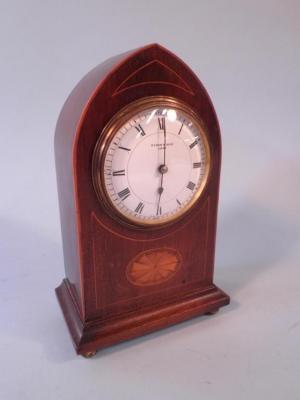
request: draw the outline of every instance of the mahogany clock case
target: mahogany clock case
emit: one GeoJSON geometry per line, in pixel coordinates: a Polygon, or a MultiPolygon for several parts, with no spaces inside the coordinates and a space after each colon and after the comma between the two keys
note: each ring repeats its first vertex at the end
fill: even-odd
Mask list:
{"type": "Polygon", "coordinates": [[[214,257],[221,158],[221,144],[219,126],[211,100],[200,81],[185,63],[160,45],[153,44],[112,58],[99,65],[84,77],[73,90],[64,105],[58,120],[55,136],[55,153],[66,279],[55,289],[77,353],[85,355],[93,355],[97,349],[156,330],[201,314],[214,312],[229,302],[229,297],[213,284],[214,257]],[[187,215],[170,225],[156,229],[145,227],[135,229],[112,218],[98,198],[93,185],[92,172],[92,160],[95,146],[105,127],[117,112],[134,101],[151,96],[164,96],[177,99],[191,108],[206,129],[211,158],[210,172],[204,189],[200,197],[187,215]],[[150,269],[158,265],[163,266],[166,258],[174,270],[164,279],[147,282],[139,281],[134,271],[136,261],[147,258],[150,269]]]}

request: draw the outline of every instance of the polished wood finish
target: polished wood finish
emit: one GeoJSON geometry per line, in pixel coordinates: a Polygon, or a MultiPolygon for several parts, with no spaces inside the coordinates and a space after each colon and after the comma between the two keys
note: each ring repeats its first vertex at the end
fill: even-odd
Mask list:
{"type": "Polygon", "coordinates": [[[98,349],[184,320],[202,314],[212,312],[229,302],[229,297],[213,284],[214,256],[221,157],[221,144],[219,127],[214,109],[207,93],[197,77],[181,60],[159,45],[153,44],[108,60],[91,71],[74,89],[64,105],[57,124],[55,139],[55,151],[66,277],[56,291],[66,321],[78,354],[90,356],[98,349]],[[212,160],[210,173],[203,193],[188,215],[169,226],[156,229],[149,227],[135,229],[112,218],[98,199],[92,183],[92,156],[97,141],[103,129],[117,111],[132,102],[146,96],[170,96],[185,102],[197,115],[206,127],[212,160]],[[150,274],[152,282],[139,282],[134,275],[134,264],[144,254],[152,254],[150,268],[160,268],[161,274],[150,274]],[[169,251],[171,273],[167,273],[164,258],[169,251]],[[154,261],[156,254],[160,254],[159,261],[154,261]]]}

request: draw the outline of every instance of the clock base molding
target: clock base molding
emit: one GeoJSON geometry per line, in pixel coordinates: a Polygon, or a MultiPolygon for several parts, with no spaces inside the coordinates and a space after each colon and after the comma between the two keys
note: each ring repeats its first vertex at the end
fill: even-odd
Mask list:
{"type": "Polygon", "coordinates": [[[200,315],[207,314],[213,314],[221,307],[229,304],[230,300],[229,296],[213,284],[189,295],[167,304],[154,305],[151,309],[135,310],[127,314],[117,317],[105,320],[101,319],[90,320],[86,322],[82,321],[79,312],[78,307],[74,299],[69,281],[65,278],[59,287],[56,288],[56,294],[77,353],[84,356],[89,357],[93,356],[97,350],[126,340],[131,339],[200,315]]]}

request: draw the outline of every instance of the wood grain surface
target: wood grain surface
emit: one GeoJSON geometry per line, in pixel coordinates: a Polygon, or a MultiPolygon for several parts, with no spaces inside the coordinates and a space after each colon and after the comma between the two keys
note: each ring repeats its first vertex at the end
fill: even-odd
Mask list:
{"type": "Polygon", "coordinates": [[[94,351],[99,348],[155,330],[200,314],[211,312],[228,303],[230,298],[213,284],[214,257],[221,158],[221,143],[219,126],[211,100],[200,81],[184,62],[159,45],[153,44],[112,58],[101,64],[85,76],[74,89],[64,105],[58,120],[55,137],[55,151],[58,189],[62,231],[66,278],[56,291],[77,352],[83,354],[94,351]],[[212,160],[211,170],[203,194],[187,216],[170,226],[158,230],[147,228],[136,230],[111,218],[97,198],[92,181],[92,158],[94,147],[104,127],[116,112],[133,101],[144,97],[157,95],[174,97],[186,103],[197,115],[206,127],[212,160]],[[147,275],[142,273],[143,256],[150,254],[147,275]]]}

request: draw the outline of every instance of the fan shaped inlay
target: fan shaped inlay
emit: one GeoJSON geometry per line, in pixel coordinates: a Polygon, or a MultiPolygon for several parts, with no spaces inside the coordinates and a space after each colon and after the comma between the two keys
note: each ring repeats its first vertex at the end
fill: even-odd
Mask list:
{"type": "Polygon", "coordinates": [[[179,254],[176,250],[167,248],[150,250],[140,253],[131,261],[127,267],[127,276],[130,282],[136,285],[142,286],[149,285],[155,285],[166,281],[174,276],[180,267],[181,262],[181,258],[179,254]]]}

